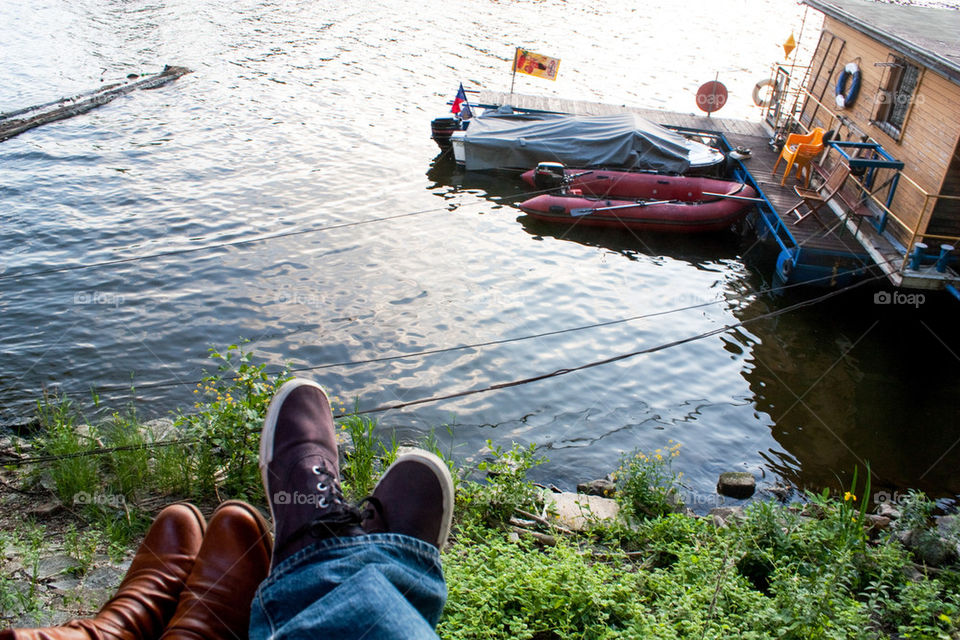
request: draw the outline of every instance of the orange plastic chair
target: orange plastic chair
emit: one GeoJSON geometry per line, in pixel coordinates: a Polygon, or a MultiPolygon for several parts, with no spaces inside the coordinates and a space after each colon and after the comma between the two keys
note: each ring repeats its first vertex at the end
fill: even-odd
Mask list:
{"type": "Polygon", "coordinates": [[[823,151],[823,138],[824,132],[822,128],[817,127],[808,134],[790,134],[787,139],[775,164],[772,172],[774,176],[781,160],[786,160],[786,169],[780,184],[783,185],[793,165],[796,164],[797,168],[796,176],[799,182],[801,173],[805,173],[804,187],[809,188],[811,173],[810,162],[823,151]]]}

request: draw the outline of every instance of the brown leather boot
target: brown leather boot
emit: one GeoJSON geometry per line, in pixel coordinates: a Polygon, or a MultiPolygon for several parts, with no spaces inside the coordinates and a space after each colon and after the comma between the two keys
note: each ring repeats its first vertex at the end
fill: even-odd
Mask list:
{"type": "Polygon", "coordinates": [[[267,523],[254,507],[239,501],[229,501],[222,504],[212,516],[195,564],[188,578],[175,613],[162,637],[163,640],[247,640],[252,600],[259,585],[267,576],[270,565],[272,542],[267,523]]]}
{"type": "Polygon", "coordinates": [[[174,612],[203,540],[206,524],[200,511],[192,505],[179,503],[167,507],[157,516],[147,533],[114,597],[108,601],[94,618],[70,621],[62,626],[37,629],[11,629],[0,634],[2,640],[155,640],[161,635],[174,612]]]}

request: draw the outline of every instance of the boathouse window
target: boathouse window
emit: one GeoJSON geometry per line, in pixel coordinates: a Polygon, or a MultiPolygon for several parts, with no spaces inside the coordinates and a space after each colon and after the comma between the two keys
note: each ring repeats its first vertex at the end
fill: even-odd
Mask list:
{"type": "Polygon", "coordinates": [[[919,81],[920,68],[899,57],[890,56],[889,60],[881,65],[885,67],[885,73],[877,97],[877,107],[874,118],[874,123],[894,138],[899,138],[914,98],[914,93],[919,81]]]}

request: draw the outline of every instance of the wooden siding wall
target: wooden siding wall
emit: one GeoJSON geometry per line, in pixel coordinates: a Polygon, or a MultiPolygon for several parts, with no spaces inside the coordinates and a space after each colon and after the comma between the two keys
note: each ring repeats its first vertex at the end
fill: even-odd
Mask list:
{"type": "MultiPolygon", "coordinates": [[[[823,28],[846,41],[841,59],[829,81],[834,87],[844,64],[860,57],[861,87],[854,106],[839,112],[852,120],[857,131],[842,127],[838,132],[844,140],[860,141],[864,134],[879,142],[892,156],[905,163],[904,172],[929,193],[939,193],[944,187],[951,188],[950,182],[957,182],[956,188],[960,191],[960,165],[950,172],[960,139],[960,87],[934,71],[922,68],[912,107],[908,113],[899,139],[895,139],[881,128],[870,123],[877,105],[876,100],[885,69],[873,65],[877,62],[887,62],[891,54],[916,62],[830,17],[826,17],[823,28]]],[[[915,188],[901,181],[891,209],[912,229],[917,223],[924,201],[915,188]]],[[[939,233],[955,227],[960,234],[960,206],[945,201],[937,207],[934,221],[939,233]]],[[[820,109],[811,125],[836,129],[836,121],[831,122],[827,113],[820,109]]],[[[887,227],[903,242],[909,241],[909,235],[892,222],[887,227]]],[[[826,93],[824,102],[836,113],[832,89],[826,93]]],[[[823,79],[810,78],[808,86],[821,86],[823,79]]],[[[824,51],[817,51],[812,64],[816,68],[824,51]]],[[[928,207],[927,219],[920,229],[921,233],[927,230],[931,214],[928,207]]],[[[825,63],[824,73],[832,66],[825,63]]]]}
{"type": "MultiPolygon", "coordinates": [[[[960,200],[942,200],[938,202],[928,225],[928,232],[933,234],[951,236],[960,236],[960,200]]],[[[941,190],[943,195],[960,196],[960,142],[958,144],[941,190]]]]}

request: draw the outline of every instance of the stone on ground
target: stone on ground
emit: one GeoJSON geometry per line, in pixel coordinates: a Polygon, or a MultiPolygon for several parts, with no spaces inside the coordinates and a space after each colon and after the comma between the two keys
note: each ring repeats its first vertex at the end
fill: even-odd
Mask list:
{"type": "Polygon", "coordinates": [[[718,493],[726,496],[741,499],[749,498],[755,492],[756,486],[756,481],[752,474],[747,472],[726,472],[721,474],[718,482],[717,489],[718,493]]]}
{"type": "Polygon", "coordinates": [[[575,531],[580,531],[586,528],[589,524],[607,520],[614,520],[619,512],[619,506],[615,500],[598,496],[580,494],[568,492],[557,493],[545,492],[544,496],[547,509],[561,525],[575,531]]]}

